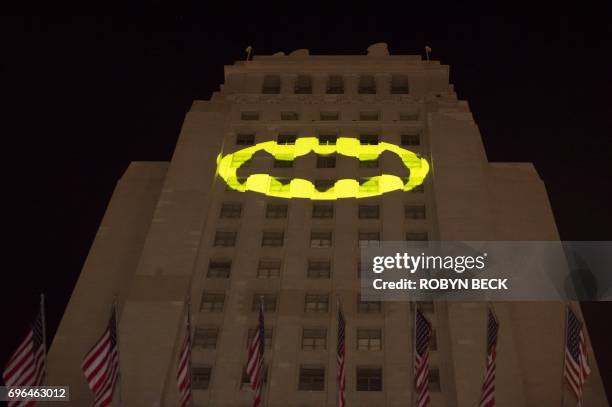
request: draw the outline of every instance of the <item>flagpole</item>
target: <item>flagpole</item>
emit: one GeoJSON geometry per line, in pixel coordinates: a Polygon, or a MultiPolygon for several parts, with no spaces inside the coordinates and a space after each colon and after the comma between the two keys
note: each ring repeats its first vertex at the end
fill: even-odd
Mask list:
{"type": "Polygon", "coordinates": [[[45,301],[44,293],[41,293],[40,298],[40,309],[42,325],[42,340],[44,348],[44,360],[45,364],[44,371],[43,384],[47,384],[47,372],[48,368],[47,357],[46,329],[45,301]]]}
{"type": "Polygon", "coordinates": [[[191,301],[190,294],[188,294],[187,301],[187,334],[189,337],[189,344],[190,350],[189,348],[188,369],[189,379],[190,393],[191,397],[189,402],[190,406],[193,406],[193,398],[192,375],[192,351],[191,353],[192,347],[191,324],[191,316],[190,312],[191,306],[191,301]]]}
{"type": "Polygon", "coordinates": [[[116,341],[117,353],[118,367],[119,367],[117,375],[118,395],[118,402],[119,406],[122,406],[122,396],[121,392],[122,388],[121,384],[122,378],[121,372],[120,353],[119,333],[118,326],[119,325],[118,320],[118,316],[117,295],[115,295],[113,306],[114,317],[115,327],[116,341]]]}
{"type": "Polygon", "coordinates": [[[416,380],[416,366],[415,362],[416,354],[416,324],[417,306],[418,306],[416,301],[413,301],[413,330],[412,358],[413,364],[412,375],[413,373],[413,383],[412,387],[413,387],[411,394],[411,406],[415,406],[415,392],[417,391],[416,380]]]}
{"type": "Polygon", "coordinates": [[[563,349],[563,354],[562,352],[563,360],[563,367],[561,377],[561,407],[564,407],[565,403],[565,381],[566,359],[567,335],[567,325],[568,319],[569,303],[565,303],[565,317],[564,326],[563,349]]]}

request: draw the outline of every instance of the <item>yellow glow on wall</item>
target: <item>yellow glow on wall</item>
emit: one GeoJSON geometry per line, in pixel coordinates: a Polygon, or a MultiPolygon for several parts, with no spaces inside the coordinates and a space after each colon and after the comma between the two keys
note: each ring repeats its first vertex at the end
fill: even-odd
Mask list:
{"type": "Polygon", "coordinates": [[[252,191],[279,198],[303,198],[315,200],[333,200],[341,198],[364,198],[376,196],[396,190],[408,191],[423,183],[425,178],[429,171],[429,165],[427,161],[410,151],[393,144],[382,142],[375,145],[361,145],[359,139],[341,137],[337,139],[336,144],[320,144],[316,137],[303,137],[297,139],[294,144],[279,144],[275,141],[263,142],[226,155],[218,158],[217,163],[217,172],[230,188],[241,192],[252,191]],[[384,174],[368,178],[361,185],[357,179],[339,179],[327,191],[319,191],[311,181],[299,178],[292,179],[288,184],[284,184],[277,178],[268,174],[253,174],[249,176],[242,182],[237,178],[237,171],[246,162],[250,160],[255,153],[263,149],[277,160],[286,161],[292,161],[311,152],[321,155],[339,154],[356,158],[362,161],[376,160],[384,151],[391,151],[397,155],[410,172],[407,182],[395,175],[384,174]]]}

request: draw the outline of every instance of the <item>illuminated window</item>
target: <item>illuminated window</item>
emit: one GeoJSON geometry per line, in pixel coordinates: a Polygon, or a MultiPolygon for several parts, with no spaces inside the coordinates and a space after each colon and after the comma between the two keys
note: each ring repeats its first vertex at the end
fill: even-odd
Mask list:
{"type": "Polygon", "coordinates": [[[294,145],[296,141],[297,136],[294,134],[280,134],[277,139],[277,143],[280,145],[294,145]]]}
{"type": "Polygon", "coordinates": [[[327,82],[327,93],[330,94],[340,94],[344,93],[344,84],[343,77],[340,75],[330,75],[327,82]]]}
{"type": "Polygon", "coordinates": [[[335,168],[336,166],[336,157],[335,155],[323,156],[319,156],[321,155],[317,156],[317,168],[335,168]]]}
{"type": "Polygon", "coordinates": [[[242,207],[241,203],[223,203],[221,207],[220,214],[220,218],[240,218],[241,216],[241,211],[242,207]]]}
{"type": "Polygon", "coordinates": [[[218,327],[206,327],[208,328],[201,327],[197,327],[194,332],[193,347],[199,347],[205,349],[215,349],[217,343],[219,331],[218,327]]]}
{"type": "Polygon", "coordinates": [[[237,232],[231,231],[217,231],[215,235],[214,242],[214,247],[234,247],[236,240],[237,232]]]}
{"type": "Polygon", "coordinates": [[[362,121],[378,121],[379,119],[379,113],[374,111],[370,111],[372,112],[360,112],[359,116],[359,120],[362,121]]]}
{"type": "Polygon", "coordinates": [[[284,204],[268,203],[266,207],[266,218],[280,219],[281,218],[287,218],[288,209],[288,205],[284,204]]]}
{"type": "Polygon", "coordinates": [[[323,121],[334,121],[339,120],[339,112],[320,112],[320,120],[323,121]]]}
{"type": "Polygon", "coordinates": [[[382,310],[382,305],[381,301],[372,301],[362,300],[358,294],[357,303],[357,311],[360,313],[380,313],[382,310]]]}
{"type": "Polygon", "coordinates": [[[406,205],[405,208],[405,218],[410,219],[425,219],[426,217],[426,209],[425,205],[406,205]]]}
{"type": "Polygon", "coordinates": [[[408,78],[406,75],[392,75],[391,82],[391,90],[390,90],[392,94],[405,94],[409,93],[408,78]]]}
{"type": "Polygon", "coordinates": [[[332,248],[332,232],[324,231],[317,231],[315,232],[311,232],[310,241],[310,247],[315,248],[332,248]]]}
{"type": "Polygon", "coordinates": [[[376,86],[375,77],[371,75],[363,75],[359,77],[358,93],[361,94],[375,94],[376,92],[376,86]]]}
{"type": "Polygon", "coordinates": [[[360,135],[359,139],[360,141],[360,145],[377,145],[379,142],[379,136],[377,135],[371,135],[367,134],[369,135],[360,135]]]}
{"type": "Polygon", "coordinates": [[[362,231],[364,232],[359,232],[358,237],[358,243],[360,248],[367,247],[375,247],[380,246],[380,232],[374,232],[362,231]]]}
{"type": "Polygon", "coordinates": [[[210,278],[229,278],[231,269],[231,260],[227,259],[214,259],[209,261],[209,265],[207,277],[210,278]]]}
{"type": "Polygon", "coordinates": [[[313,204],[312,217],[316,219],[328,219],[333,218],[334,214],[334,208],[333,204],[329,203],[331,204],[313,204]]]}
{"type": "Polygon", "coordinates": [[[224,306],[225,294],[223,293],[217,293],[205,292],[202,296],[200,307],[200,311],[215,312],[219,312],[223,311],[224,306]]]}
{"type": "MultiPolygon", "coordinates": [[[[270,349],[272,348],[273,336],[273,328],[265,328],[264,331],[264,344],[266,349],[270,349]]],[[[247,346],[251,343],[253,339],[258,328],[254,327],[255,328],[249,328],[247,336],[247,346]]]]}
{"type": "Polygon", "coordinates": [[[382,374],[382,368],[362,367],[357,367],[357,380],[356,391],[382,391],[382,384],[383,379],[382,374]]]}
{"type": "Polygon", "coordinates": [[[382,329],[367,329],[363,328],[357,330],[357,349],[366,351],[381,350],[382,348],[382,329]]]}
{"type": "Polygon", "coordinates": [[[327,313],[329,308],[329,296],[326,294],[305,294],[305,300],[304,311],[307,313],[327,313]]]}
{"type": "Polygon", "coordinates": [[[298,390],[317,391],[323,391],[325,387],[325,368],[321,366],[300,366],[299,383],[298,390]]]}
{"type": "Polygon", "coordinates": [[[276,94],[280,93],[280,87],[281,83],[279,75],[265,75],[263,82],[262,93],[267,94],[276,94]]]}
{"type": "Polygon", "coordinates": [[[308,260],[307,278],[323,278],[325,279],[330,278],[331,270],[331,261],[327,260],[308,260]]]}
{"type": "Polygon", "coordinates": [[[260,309],[260,305],[263,301],[263,308],[264,312],[275,312],[277,307],[277,294],[265,294],[257,293],[253,295],[252,307],[252,311],[257,311],[260,309]]]}
{"type": "Polygon", "coordinates": [[[249,111],[247,112],[241,112],[241,120],[248,120],[250,121],[255,120],[259,120],[260,116],[259,112],[249,111]]]}
{"type": "Polygon", "coordinates": [[[284,242],[284,232],[280,231],[269,231],[264,233],[263,231],[261,247],[282,247],[284,242]]]}
{"type": "Polygon", "coordinates": [[[211,374],[212,368],[209,366],[192,366],[192,388],[198,390],[208,390],[211,378],[211,374]]]}
{"type": "Polygon", "coordinates": [[[280,276],[281,266],[281,260],[273,259],[271,260],[260,260],[258,264],[257,275],[258,278],[277,278],[280,276]]]}
{"type": "Polygon", "coordinates": [[[403,134],[405,135],[401,135],[401,144],[405,146],[416,146],[420,145],[420,135],[418,134],[403,134]]]}
{"type": "Polygon", "coordinates": [[[379,205],[359,205],[358,210],[358,215],[360,219],[379,219],[380,209],[379,205]]]}
{"type": "Polygon", "coordinates": [[[291,111],[283,111],[285,112],[281,112],[281,120],[297,120],[299,119],[299,115],[297,112],[291,111]]]}
{"type": "Polygon", "coordinates": [[[302,350],[312,351],[315,350],[325,350],[327,345],[327,329],[322,327],[323,328],[304,328],[302,332],[302,350]]]}
{"type": "Polygon", "coordinates": [[[295,86],[295,93],[298,94],[308,94],[312,93],[312,80],[310,75],[298,75],[296,79],[295,86]]]}
{"type": "Polygon", "coordinates": [[[337,135],[333,134],[329,134],[327,135],[320,135],[318,139],[319,143],[319,145],[336,145],[337,137],[337,135]]]}

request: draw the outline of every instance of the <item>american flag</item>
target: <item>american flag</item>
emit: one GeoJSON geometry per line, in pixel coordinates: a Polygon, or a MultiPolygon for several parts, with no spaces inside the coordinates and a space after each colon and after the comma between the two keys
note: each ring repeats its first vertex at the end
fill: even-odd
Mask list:
{"type": "Polygon", "coordinates": [[[565,364],[564,374],[569,386],[575,395],[578,401],[578,406],[582,405],[583,386],[591,371],[588,362],[586,343],[583,327],[583,325],[569,306],[567,309],[565,359],[565,364]]]}
{"type": "Polygon", "coordinates": [[[338,407],[345,407],[346,403],[345,396],[346,383],[345,376],[345,334],[346,324],[340,305],[338,305],[338,326],[337,349],[337,372],[338,394],[338,407]]]}
{"type": "Polygon", "coordinates": [[[251,388],[254,390],[253,407],[260,407],[263,401],[262,390],[264,378],[264,360],[265,338],[264,318],[263,309],[263,301],[261,302],[259,312],[259,321],[258,326],[248,348],[248,355],[247,372],[251,384],[251,388]]]}
{"type": "Polygon", "coordinates": [[[104,407],[110,405],[112,401],[114,389],[119,375],[119,358],[117,340],[117,333],[116,326],[117,322],[116,307],[114,307],[105,332],[85,357],[81,367],[84,373],[89,386],[94,396],[92,407],[104,407]]]}
{"type": "Polygon", "coordinates": [[[487,356],[486,367],[479,407],[493,407],[495,404],[495,389],[496,359],[496,349],[498,334],[499,324],[490,308],[488,311],[487,332],[487,356]]]}
{"type": "Polygon", "coordinates": [[[421,407],[428,406],[430,401],[428,382],[429,366],[429,347],[432,330],[431,324],[426,318],[420,310],[416,306],[415,317],[415,354],[414,367],[415,383],[417,398],[416,406],[421,407]]]}
{"type": "Polygon", "coordinates": [[[191,339],[190,316],[189,303],[188,305],[186,331],[179,358],[179,362],[177,370],[177,380],[180,402],[180,406],[183,407],[191,405],[192,400],[191,353],[191,339]]]}
{"type": "MultiPolygon", "coordinates": [[[[6,386],[39,386],[43,384],[46,374],[46,346],[44,342],[43,327],[43,316],[40,312],[30,328],[25,338],[20,344],[17,349],[9,360],[3,372],[3,378],[6,386]]],[[[34,401],[9,401],[7,406],[34,406],[34,401]]]]}

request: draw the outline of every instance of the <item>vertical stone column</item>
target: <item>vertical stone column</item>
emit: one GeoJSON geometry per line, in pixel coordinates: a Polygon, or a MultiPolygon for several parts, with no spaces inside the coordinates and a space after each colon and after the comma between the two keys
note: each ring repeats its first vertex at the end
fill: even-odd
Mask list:
{"type": "Polygon", "coordinates": [[[315,74],[312,76],[312,80],[313,94],[325,94],[327,89],[327,83],[328,75],[326,74],[315,74]]]}
{"type": "Polygon", "coordinates": [[[344,75],[344,93],[349,96],[356,96],[358,93],[359,76],[360,75],[351,73],[352,74],[348,74],[344,75]]]}
{"type": "Polygon", "coordinates": [[[376,93],[380,95],[385,95],[385,96],[390,94],[391,86],[391,74],[385,73],[375,75],[376,89],[376,93]]]}
{"type": "Polygon", "coordinates": [[[285,95],[294,94],[295,83],[297,76],[296,74],[282,74],[281,77],[281,89],[280,94],[285,95]]]}

